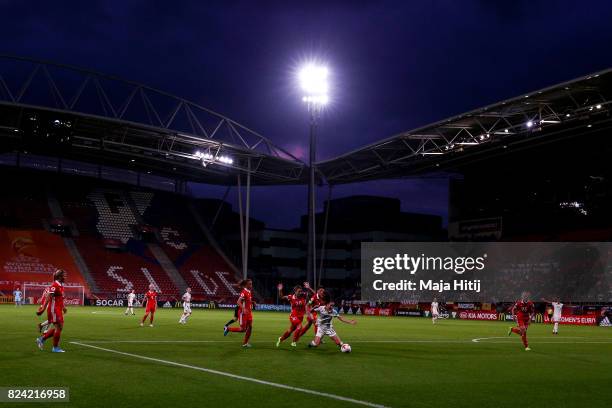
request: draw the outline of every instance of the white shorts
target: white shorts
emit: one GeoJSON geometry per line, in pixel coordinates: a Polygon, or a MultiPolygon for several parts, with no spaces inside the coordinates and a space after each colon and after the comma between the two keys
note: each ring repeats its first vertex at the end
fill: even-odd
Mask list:
{"type": "Polygon", "coordinates": [[[316,336],[321,338],[325,336],[333,337],[336,336],[336,333],[334,329],[332,328],[325,328],[321,326],[318,326],[316,336]]]}
{"type": "Polygon", "coordinates": [[[131,308],[133,307],[133,302],[128,302],[128,307],[131,308]]]}
{"type": "Polygon", "coordinates": [[[561,321],[561,316],[557,316],[553,315],[552,319],[551,319],[553,323],[560,323],[561,321]]]}
{"type": "Polygon", "coordinates": [[[186,301],[183,305],[184,311],[184,313],[192,313],[191,310],[191,308],[190,303],[186,303],[186,301]]]}
{"type": "Polygon", "coordinates": [[[432,316],[437,318],[439,315],[440,314],[436,311],[434,312],[432,312],[432,316]]]}

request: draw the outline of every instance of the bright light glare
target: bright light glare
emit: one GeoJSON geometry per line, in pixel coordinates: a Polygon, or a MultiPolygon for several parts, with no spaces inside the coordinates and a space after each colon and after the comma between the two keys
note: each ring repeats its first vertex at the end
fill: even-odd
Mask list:
{"type": "Polygon", "coordinates": [[[329,102],[328,89],[329,91],[328,76],[328,71],[327,67],[314,65],[315,64],[309,64],[302,68],[299,73],[299,79],[300,85],[305,94],[302,101],[309,103],[325,105],[329,102]]]}
{"type": "Polygon", "coordinates": [[[194,154],[195,157],[201,160],[202,160],[203,164],[207,162],[212,162],[216,161],[230,165],[233,164],[233,159],[230,157],[225,155],[221,155],[215,156],[209,152],[205,152],[205,153],[198,150],[194,154]]]}

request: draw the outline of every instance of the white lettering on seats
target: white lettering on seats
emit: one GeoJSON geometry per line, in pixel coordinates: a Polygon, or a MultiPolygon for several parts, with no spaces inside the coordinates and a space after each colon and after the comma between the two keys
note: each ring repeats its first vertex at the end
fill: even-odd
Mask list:
{"type": "Polygon", "coordinates": [[[160,232],[163,240],[167,245],[172,247],[178,250],[182,250],[186,249],[188,245],[184,242],[180,242],[180,233],[176,230],[169,227],[163,227],[160,232]]]}
{"type": "Polygon", "coordinates": [[[147,268],[142,267],[141,270],[145,276],[147,280],[150,284],[154,286],[154,288],[157,292],[161,292],[161,290],[151,274],[147,268]]]}
{"type": "Polygon", "coordinates": [[[216,274],[220,280],[227,288],[230,292],[230,293],[234,295],[238,295],[239,293],[235,290],[234,286],[231,282],[227,280],[225,276],[230,274],[227,272],[215,271],[216,274]]]}
{"type": "Polygon", "coordinates": [[[115,272],[115,271],[119,271],[124,269],[120,266],[110,266],[107,271],[107,275],[119,282],[125,285],[123,288],[118,288],[117,291],[120,292],[130,292],[133,288],[133,283],[115,272]]]}
{"type": "Polygon", "coordinates": [[[209,277],[209,279],[214,286],[214,290],[211,290],[204,280],[200,271],[196,270],[191,270],[190,272],[194,277],[196,281],[208,295],[213,295],[217,294],[218,284],[211,279],[209,277]]]}

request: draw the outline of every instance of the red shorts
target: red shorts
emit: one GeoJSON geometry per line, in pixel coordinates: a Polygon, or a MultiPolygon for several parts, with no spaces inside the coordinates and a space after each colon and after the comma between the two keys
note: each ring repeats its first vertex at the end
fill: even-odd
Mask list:
{"type": "Polygon", "coordinates": [[[530,322],[530,321],[529,317],[525,318],[517,317],[517,322],[519,327],[523,327],[527,328],[529,326],[530,322]]]}
{"type": "Polygon", "coordinates": [[[245,327],[250,324],[252,324],[253,318],[252,314],[243,314],[239,315],[239,322],[240,326],[244,328],[245,327]]]}
{"type": "Polygon", "coordinates": [[[56,323],[63,324],[64,320],[63,314],[63,310],[60,308],[54,308],[48,307],[47,312],[47,320],[51,323],[56,323]]]}
{"type": "Polygon", "coordinates": [[[156,311],[156,307],[157,305],[155,304],[151,305],[147,304],[146,311],[146,313],[151,313],[156,311]]]}
{"type": "Polygon", "coordinates": [[[311,312],[313,313],[309,314],[307,318],[308,322],[316,322],[317,318],[317,312],[311,312]]]}
{"type": "Polygon", "coordinates": [[[303,316],[300,316],[290,315],[289,318],[290,321],[293,326],[295,326],[300,325],[303,321],[303,316]]]}

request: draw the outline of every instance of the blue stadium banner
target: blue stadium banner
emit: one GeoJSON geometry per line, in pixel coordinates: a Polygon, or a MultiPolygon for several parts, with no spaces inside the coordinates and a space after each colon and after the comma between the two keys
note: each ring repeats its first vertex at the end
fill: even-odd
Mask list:
{"type": "Polygon", "coordinates": [[[363,242],[361,250],[362,300],[389,302],[428,302],[435,298],[439,301],[469,302],[511,302],[519,298],[522,292],[529,292],[529,297],[535,301],[558,298],[565,302],[612,302],[612,243],[608,242],[424,242],[389,243],[363,242]]]}

